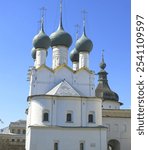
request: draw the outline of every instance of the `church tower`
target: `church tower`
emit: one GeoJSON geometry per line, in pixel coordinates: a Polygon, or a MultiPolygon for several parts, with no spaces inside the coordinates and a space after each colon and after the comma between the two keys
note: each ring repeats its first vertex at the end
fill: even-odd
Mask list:
{"type": "Polygon", "coordinates": [[[30,90],[29,95],[27,99],[28,103],[27,119],[26,142],[26,150],[87,150],[107,150],[106,128],[102,124],[102,99],[95,96],[95,76],[94,72],[89,69],[89,53],[92,49],[92,41],[87,38],[85,28],[81,38],[77,40],[75,49],[71,53],[70,57],[73,63],[73,68],[69,67],[67,62],[68,60],[68,49],[72,43],[72,39],[69,33],[65,32],[62,21],[62,0],[60,6],[60,21],[59,26],[56,32],[52,33],[49,38],[45,33],[43,27],[43,20],[41,24],[41,29],[33,40],[34,47],[32,51],[32,56],[35,61],[34,67],[30,70],[30,90]],[[47,49],[51,46],[52,50],[52,67],[48,67],[46,64],[47,49]]]}
{"type": "Polygon", "coordinates": [[[99,82],[97,87],[95,91],[96,97],[98,97],[102,99],[102,108],[105,109],[120,109],[120,106],[123,105],[120,101],[119,103],[119,97],[117,93],[113,92],[110,88],[109,83],[108,85],[107,74],[109,74],[105,71],[106,65],[106,64],[104,60],[104,49],[102,52],[102,59],[100,65],[100,70],[98,74],[99,76],[99,80],[98,80],[99,82]]]}

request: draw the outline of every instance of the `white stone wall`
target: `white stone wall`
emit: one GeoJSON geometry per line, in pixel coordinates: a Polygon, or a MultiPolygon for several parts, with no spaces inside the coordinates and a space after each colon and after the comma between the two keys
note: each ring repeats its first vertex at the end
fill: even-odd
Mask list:
{"type": "Polygon", "coordinates": [[[66,126],[82,126],[86,127],[92,126],[90,127],[95,127],[102,124],[102,115],[101,106],[102,104],[100,99],[96,98],[92,98],[70,97],[59,97],[53,96],[55,97],[49,96],[46,97],[42,96],[38,97],[36,96],[30,100],[30,105],[28,113],[28,119],[30,118],[30,119],[28,126],[33,125],[45,126],[46,125],[66,126]],[[88,116],[90,112],[94,112],[94,120],[96,120],[92,123],[89,123],[88,120],[88,116]],[[68,112],[72,112],[72,122],[66,122],[66,115],[68,112]],[[49,122],[43,121],[43,114],[44,112],[48,112],[49,114],[49,122]]]}
{"type": "Polygon", "coordinates": [[[29,148],[28,146],[26,150],[46,150],[48,149],[53,150],[54,148],[54,143],[57,142],[58,144],[59,150],[69,150],[67,149],[74,150],[79,150],[80,148],[80,143],[83,142],[84,144],[84,149],[87,150],[107,150],[106,143],[106,129],[104,128],[68,128],[54,127],[50,128],[30,127],[32,128],[31,135],[31,143],[29,148]]]}
{"type": "Polygon", "coordinates": [[[79,71],[75,73],[67,68],[68,67],[63,67],[57,70],[53,71],[53,72],[48,69],[43,67],[35,70],[32,70],[32,73],[30,83],[30,94],[28,95],[32,95],[45,94],[53,88],[63,80],[65,79],[69,84],[73,87],[83,96],[95,96],[95,90],[94,77],[94,73],[90,73],[84,69],[79,71]]]}
{"type": "Polygon", "coordinates": [[[119,118],[103,117],[103,125],[107,127],[108,127],[107,134],[107,140],[108,142],[113,139],[114,140],[115,140],[119,141],[120,145],[120,150],[131,150],[131,118],[119,118]]]}
{"type": "Polygon", "coordinates": [[[102,106],[103,104],[102,108],[105,109],[120,109],[120,103],[116,101],[106,100],[102,102],[102,106]]]}

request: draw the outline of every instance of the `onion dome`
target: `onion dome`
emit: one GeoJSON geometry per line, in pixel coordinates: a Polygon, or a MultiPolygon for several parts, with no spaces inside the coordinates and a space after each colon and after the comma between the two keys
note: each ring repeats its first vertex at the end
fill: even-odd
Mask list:
{"type": "Polygon", "coordinates": [[[35,60],[36,58],[36,49],[34,48],[32,48],[31,53],[33,59],[35,60]]]}
{"type": "Polygon", "coordinates": [[[85,25],[84,26],[84,30],[82,36],[77,40],[76,44],[76,48],[78,51],[79,52],[86,52],[90,53],[91,49],[92,51],[93,45],[93,44],[91,40],[86,36],[85,25]]]}
{"type": "Polygon", "coordinates": [[[64,31],[64,29],[62,23],[62,1],[60,1],[60,21],[59,26],[57,30],[58,31],[56,31],[50,35],[51,43],[51,47],[60,45],[65,46],[69,48],[71,46],[72,42],[72,38],[70,34],[64,31]]]}
{"type": "Polygon", "coordinates": [[[70,58],[72,62],[79,62],[79,54],[77,50],[76,49],[75,47],[71,52],[70,54],[70,58]]]}
{"type": "Polygon", "coordinates": [[[61,45],[65,46],[69,48],[71,46],[72,42],[72,38],[69,33],[65,32],[62,26],[60,25],[57,30],[57,31],[53,33],[50,35],[51,43],[51,47],[61,45]]]}
{"type": "Polygon", "coordinates": [[[104,57],[102,53],[102,60],[100,64],[100,69],[101,69],[99,73],[98,72],[99,78],[99,83],[95,91],[96,97],[102,98],[104,101],[106,100],[119,101],[119,97],[118,94],[111,90],[108,83],[107,76],[108,73],[104,70],[106,66],[106,63],[104,61],[104,57]]]}
{"type": "Polygon", "coordinates": [[[49,36],[46,35],[44,31],[43,24],[43,19],[42,17],[41,24],[41,28],[38,34],[34,37],[33,42],[33,47],[34,45],[35,49],[40,48],[44,49],[48,49],[50,45],[50,40],[49,36]]]}
{"type": "Polygon", "coordinates": [[[93,46],[93,45],[92,41],[88,38],[87,37],[84,33],[80,38],[80,39],[77,40],[76,45],[76,49],[80,52],[88,52],[88,53],[92,50],[93,46]]]}
{"type": "Polygon", "coordinates": [[[106,63],[104,62],[104,58],[102,56],[102,63],[101,61],[100,66],[101,70],[104,70],[106,67],[106,63]]]}

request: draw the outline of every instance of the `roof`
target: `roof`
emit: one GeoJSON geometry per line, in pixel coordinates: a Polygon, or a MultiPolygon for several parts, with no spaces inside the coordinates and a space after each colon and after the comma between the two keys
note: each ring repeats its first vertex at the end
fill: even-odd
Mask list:
{"type": "Polygon", "coordinates": [[[61,129],[59,128],[64,129],[69,129],[67,128],[72,129],[105,129],[108,127],[101,125],[91,127],[93,126],[55,126],[57,125],[53,126],[48,125],[44,126],[36,125],[32,125],[28,127],[41,128],[52,128],[50,127],[54,128],[58,128],[61,129]]]}
{"type": "Polygon", "coordinates": [[[62,81],[47,93],[45,94],[48,95],[53,95],[68,96],[80,96],[80,95],[69,83],[65,80],[62,81]]]}
{"type": "Polygon", "coordinates": [[[102,112],[102,116],[105,117],[120,118],[131,118],[131,110],[129,109],[103,109],[102,112]]]}

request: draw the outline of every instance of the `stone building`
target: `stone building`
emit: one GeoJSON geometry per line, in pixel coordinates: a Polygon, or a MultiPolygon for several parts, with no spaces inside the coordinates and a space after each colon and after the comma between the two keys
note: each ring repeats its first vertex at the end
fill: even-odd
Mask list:
{"type": "Polygon", "coordinates": [[[93,44],[86,34],[85,19],[83,23],[83,32],[80,38],[78,38],[75,44],[75,48],[71,51],[70,56],[73,65],[72,68],[68,65],[68,50],[72,43],[72,39],[70,34],[64,30],[62,19],[62,4],[61,2],[60,13],[60,18],[59,25],[56,31],[49,36],[44,32],[44,18],[42,17],[40,32],[34,37],[33,42],[32,57],[34,60],[34,65],[29,72],[29,85],[30,89],[28,99],[27,97],[28,107],[27,111],[26,142],[26,150],[45,150],[49,149],[60,150],[108,150],[130,150],[130,110],[123,110],[119,108],[123,103],[119,101],[119,95],[110,89],[108,82],[106,69],[105,71],[106,64],[104,60],[104,56],[102,53],[102,59],[100,65],[100,70],[98,74],[99,80],[97,87],[95,87],[95,73],[89,66],[90,61],[89,60],[90,53],[93,47],[93,44]],[[52,50],[52,66],[46,66],[46,59],[49,46],[52,50]]]}
{"type": "Polygon", "coordinates": [[[32,57],[34,61],[34,66],[29,71],[29,95],[27,99],[28,105],[27,111],[26,130],[25,129],[25,121],[18,121],[10,124],[9,128],[3,129],[0,135],[1,141],[1,149],[4,149],[5,143],[8,142],[6,150],[12,149],[19,150],[23,150],[25,140],[25,150],[93,150],[131,150],[131,144],[130,140],[131,128],[130,129],[131,121],[130,110],[124,109],[120,109],[120,106],[124,104],[120,102],[118,94],[111,90],[107,79],[106,64],[104,60],[104,55],[102,52],[102,57],[100,65],[100,70],[98,74],[99,79],[96,87],[95,84],[96,73],[89,68],[89,57],[93,47],[93,43],[86,34],[85,19],[83,23],[83,32],[80,38],[78,38],[73,49],[70,54],[70,58],[72,62],[72,67],[68,66],[68,50],[72,43],[72,38],[70,34],[64,30],[62,19],[62,4],[61,2],[59,24],[57,30],[49,36],[44,32],[44,17],[42,15],[40,31],[33,39],[32,57]],[[46,60],[49,46],[52,50],[52,66],[46,66],[46,60]],[[25,138],[25,132],[26,134],[26,141],[25,138]]]}
{"type": "Polygon", "coordinates": [[[15,122],[11,122],[9,126],[5,128],[0,130],[0,150],[25,150],[25,143],[26,127],[26,121],[24,120],[19,120],[15,122]]]}

